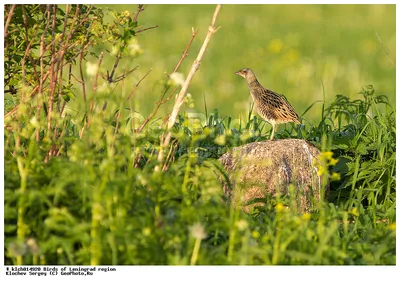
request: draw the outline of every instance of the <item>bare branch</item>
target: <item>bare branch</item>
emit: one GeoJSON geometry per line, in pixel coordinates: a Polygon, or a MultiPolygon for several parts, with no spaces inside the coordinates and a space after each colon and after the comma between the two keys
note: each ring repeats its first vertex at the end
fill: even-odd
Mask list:
{"type": "Polygon", "coordinates": [[[124,79],[131,73],[136,70],[139,66],[139,65],[136,66],[127,72],[124,73],[116,78],[109,83],[113,82],[116,83],[114,82],[118,82],[124,79]]]}
{"type": "MultiPolygon", "coordinates": [[[[191,81],[199,67],[202,59],[206,50],[211,37],[219,28],[215,29],[215,23],[222,4],[218,4],[214,12],[211,24],[209,27],[207,35],[201,48],[196,59],[193,63],[185,82],[182,87],[180,92],[177,97],[171,114],[168,121],[167,129],[169,130],[173,127],[175,123],[180,109],[184,101],[184,97],[191,81]]],[[[166,136],[161,145],[160,150],[158,156],[158,160],[160,164],[161,164],[164,159],[164,149],[169,145],[171,138],[171,132],[168,132],[166,136]]],[[[155,168],[156,171],[160,171],[160,165],[155,168]]]]}
{"type": "Polygon", "coordinates": [[[149,74],[153,69],[152,67],[138,82],[135,86],[131,92],[131,93],[127,99],[128,100],[132,99],[131,98],[134,94],[136,90],[140,84],[149,74]]]}
{"type": "Polygon", "coordinates": [[[144,31],[156,28],[158,28],[158,25],[155,26],[146,28],[136,31],[136,35],[138,33],[140,33],[144,31]]]}
{"type": "MultiPolygon", "coordinates": [[[[166,94],[168,89],[161,95],[160,99],[156,102],[156,106],[150,114],[145,120],[142,125],[138,128],[137,132],[141,132],[148,123],[155,115],[162,104],[166,103],[175,93],[175,92],[178,88],[179,87],[175,87],[169,96],[165,99],[164,98],[165,94],[166,94]]],[[[192,31],[192,36],[189,42],[180,59],[174,69],[172,73],[176,72],[179,68],[181,65],[183,61],[187,56],[188,51],[191,46],[192,42],[198,31],[198,29],[197,28],[195,32],[193,28],[192,31]]],[[[129,98],[133,95],[135,89],[134,89],[131,94],[129,98]]],[[[168,78],[170,77],[167,73],[166,75],[168,78]]]]}
{"type": "Polygon", "coordinates": [[[180,59],[177,64],[172,73],[176,72],[179,68],[184,59],[187,57],[188,53],[188,51],[198,31],[198,27],[196,30],[197,31],[192,31],[192,36],[190,41],[183,53],[180,59]]]}
{"type": "Polygon", "coordinates": [[[14,13],[14,11],[17,5],[15,4],[13,5],[12,5],[8,14],[7,20],[4,28],[4,37],[5,39],[8,35],[8,28],[14,13]]]}
{"type": "MultiPolygon", "coordinates": [[[[185,82],[183,85],[181,90],[177,98],[172,112],[168,122],[168,129],[171,129],[175,123],[179,110],[182,105],[184,100],[184,96],[195,73],[198,69],[212,35],[216,32],[215,26],[215,22],[219,12],[221,5],[219,4],[216,8],[213,17],[212,22],[207,35],[203,44],[196,59],[193,63],[185,82]]],[[[169,138],[167,138],[164,145],[168,145],[169,141],[169,138]]]]}
{"type": "Polygon", "coordinates": [[[113,77],[117,67],[119,63],[119,61],[122,55],[122,52],[119,51],[115,62],[114,64],[110,75],[109,76],[107,72],[107,79],[109,83],[112,83],[113,81],[113,77]]]}
{"type": "Polygon", "coordinates": [[[152,67],[138,82],[135,86],[136,87],[138,87],[140,83],[144,80],[153,69],[152,67]]]}
{"type": "Polygon", "coordinates": [[[137,13],[136,11],[134,18],[133,19],[134,22],[137,22],[138,17],[140,13],[140,12],[144,10],[143,8],[143,4],[139,4],[138,7],[137,13]]]}

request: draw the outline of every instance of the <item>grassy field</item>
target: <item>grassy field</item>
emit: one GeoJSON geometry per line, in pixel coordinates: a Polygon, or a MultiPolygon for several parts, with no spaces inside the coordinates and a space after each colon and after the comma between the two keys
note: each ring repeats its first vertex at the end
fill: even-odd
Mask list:
{"type": "Polygon", "coordinates": [[[200,68],[193,79],[178,119],[170,131],[162,125],[174,102],[174,87],[181,87],[163,73],[170,74],[190,38],[192,26],[201,28],[180,71],[186,74],[206,33],[214,6],[147,6],[134,22],[136,6],[59,6],[23,5],[11,12],[12,6],[6,5],[5,18],[10,18],[9,33],[5,33],[4,204],[5,264],[10,265],[32,264],[53,265],[309,265],[394,265],[396,261],[396,150],[395,67],[392,63],[395,47],[395,6],[296,6],[288,5],[242,6],[224,5],[216,23],[223,26],[212,38],[200,68]],[[285,94],[300,114],[306,110],[304,125],[297,127],[290,125],[279,127],[275,138],[303,138],[321,149],[323,164],[318,168],[322,178],[330,184],[330,193],[308,213],[299,213],[290,194],[262,199],[267,205],[246,212],[225,200],[220,180],[226,178],[226,173],[217,160],[224,152],[236,146],[269,139],[270,126],[251,114],[248,90],[243,80],[232,73],[244,66],[253,68],[265,85],[285,94]],[[148,116],[162,92],[171,97],[153,116],[148,116]],[[159,146],[168,130],[173,136],[167,147],[159,146]],[[126,77],[122,74],[139,63],[141,67],[126,77]],[[376,31],[390,54],[386,56],[376,36],[376,31]],[[150,68],[154,69],[137,88],[135,86],[150,68]],[[144,28],[159,24],[159,28],[138,32],[144,28]],[[112,14],[106,9],[115,9],[121,12],[112,14]],[[196,121],[190,111],[202,117],[196,121]],[[164,158],[158,157],[161,150],[165,152],[164,158]],[[53,18],[55,26],[48,31],[53,18]],[[24,11],[30,17],[24,21],[24,11]]]}
{"type": "MultiPolygon", "coordinates": [[[[395,97],[395,54],[395,5],[223,5],[217,25],[223,26],[212,40],[199,70],[188,91],[194,98],[194,111],[203,112],[205,98],[210,109],[218,108],[222,115],[233,116],[246,116],[251,101],[245,83],[233,73],[244,67],[252,68],[263,85],[277,92],[285,94],[301,115],[312,102],[322,99],[322,82],[324,86],[327,101],[332,101],[337,93],[355,98],[362,87],[371,84],[382,93],[386,94],[394,105],[395,97]],[[379,42],[376,33],[378,33],[383,45],[379,42]],[[384,48],[390,53],[386,56],[384,48]]],[[[152,103],[158,99],[159,92],[157,87],[165,72],[171,72],[191,37],[191,27],[200,28],[188,56],[180,71],[186,75],[207,33],[214,5],[148,5],[140,20],[146,27],[158,25],[160,27],[138,36],[138,41],[144,52],[142,56],[126,64],[139,64],[140,68],[133,78],[133,84],[152,67],[152,74],[143,83],[137,93],[139,112],[145,115],[152,110],[152,103]]],[[[134,5],[114,5],[108,7],[122,12],[126,10],[132,13],[137,9],[134,5]]],[[[319,109],[313,109],[304,117],[315,122],[320,116],[319,109]]],[[[160,113],[167,113],[171,106],[160,109],[160,113]]]]}

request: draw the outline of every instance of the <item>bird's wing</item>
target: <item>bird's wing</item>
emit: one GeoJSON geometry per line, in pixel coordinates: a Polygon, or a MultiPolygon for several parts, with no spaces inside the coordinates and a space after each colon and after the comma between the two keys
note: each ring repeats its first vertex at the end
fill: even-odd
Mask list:
{"type": "Polygon", "coordinates": [[[273,111],[276,119],[284,121],[292,121],[296,123],[300,123],[299,117],[293,108],[285,97],[279,94],[268,89],[264,88],[260,96],[263,104],[268,108],[267,110],[273,111]]]}

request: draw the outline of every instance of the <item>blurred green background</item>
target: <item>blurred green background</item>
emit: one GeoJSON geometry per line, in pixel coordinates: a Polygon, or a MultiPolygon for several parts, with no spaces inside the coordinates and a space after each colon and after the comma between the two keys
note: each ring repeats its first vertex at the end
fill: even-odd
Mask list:
{"type": "MultiPolygon", "coordinates": [[[[379,93],[388,95],[391,102],[395,103],[395,5],[223,5],[217,20],[217,26],[223,26],[211,39],[201,65],[188,90],[194,100],[194,108],[186,110],[204,113],[204,98],[209,111],[217,108],[223,115],[245,118],[250,107],[251,100],[245,81],[233,72],[245,67],[253,69],[259,80],[265,87],[285,95],[300,115],[309,105],[323,97],[322,82],[324,86],[327,102],[331,101],[337,93],[356,98],[361,88],[371,83],[379,93]]],[[[127,81],[125,91],[129,91],[149,69],[153,68],[152,72],[142,83],[136,93],[136,110],[143,115],[147,115],[153,108],[161,93],[165,77],[164,72],[171,73],[191,37],[192,27],[200,28],[187,57],[179,71],[186,76],[204,40],[216,5],[145,5],[145,10],[139,15],[139,24],[148,27],[158,25],[158,28],[138,34],[138,42],[145,53],[133,60],[127,59],[121,63],[121,67],[129,67],[139,64],[140,68],[127,81]]],[[[137,9],[137,5],[99,5],[121,12],[128,10],[132,16],[137,9]]],[[[310,121],[320,118],[321,107],[315,107],[304,116],[310,121]]],[[[160,116],[172,110],[172,98],[168,103],[162,106],[158,114],[160,116]]],[[[110,55],[106,55],[104,61],[105,67],[110,70],[114,61],[110,55]]]]}

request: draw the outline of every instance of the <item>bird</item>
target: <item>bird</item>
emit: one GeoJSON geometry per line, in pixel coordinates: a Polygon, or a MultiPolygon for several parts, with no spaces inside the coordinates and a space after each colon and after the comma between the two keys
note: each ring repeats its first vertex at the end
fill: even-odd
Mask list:
{"type": "Polygon", "coordinates": [[[272,131],[271,135],[270,140],[274,140],[274,134],[276,129],[276,125],[284,123],[293,122],[297,124],[301,123],[298,115],[294,109],[283,95],[277,93],[262,86],[257,79],[254,73],[250,68],[244,68],[234,73],[246,79],[250,92],[252,98],[254,102],[254,106],[259,115],[265,120],[272,125],[272,131]]]}

